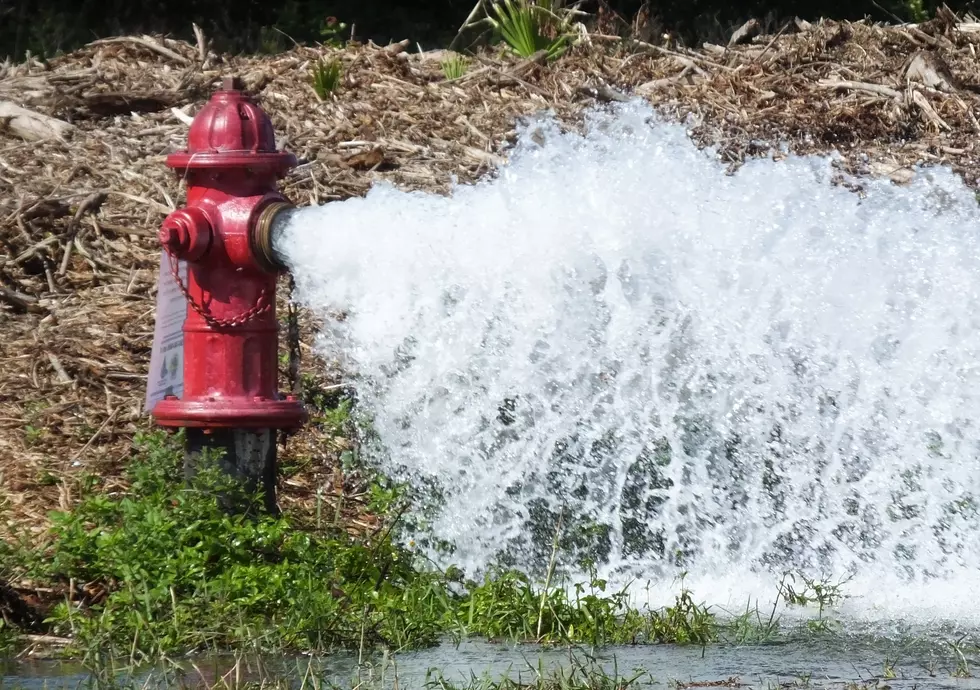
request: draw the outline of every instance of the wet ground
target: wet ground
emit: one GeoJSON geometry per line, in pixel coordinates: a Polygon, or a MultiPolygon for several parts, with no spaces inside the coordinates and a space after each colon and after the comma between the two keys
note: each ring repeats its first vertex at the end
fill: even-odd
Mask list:
{"type": "MultiPolygon", "coordinates": [[[[298,658],[243,662],[237,665],[232,659],[182,660],[181,685],[214,687],[224,677],[228,682],[290,679],[293,686],[317,687],[311,680],[340,687],[389,688],[423,688],[441,678],[458,687],[468,685],[475,679],[510,677],[530,684],[540,673],[562,667],[567,671],[574,663],[626,679],[641,674],[636,683],[657,688],[736,687],[770,690],[778,688],[840,688],[858,690],[863,688],[980,690],[980,678],[972,678],[975,646],[965,640],[902,641],[851,636],[759,645],[661,646],[611,647],[596,651],[583,648],[571,650],[479,642],[449,643],[433,649],[363,659],[359,668],[356,656],[342,655],[314,659],[298,658]]],[[[20,661],[3,666],[2,688],[75,688],[89,684],[94,677],[78,664],[20,661]]],[[[135,674],[120,670],[116,680],[137,687],[173,685],[177,677],[143,672],[135,674]]]]}

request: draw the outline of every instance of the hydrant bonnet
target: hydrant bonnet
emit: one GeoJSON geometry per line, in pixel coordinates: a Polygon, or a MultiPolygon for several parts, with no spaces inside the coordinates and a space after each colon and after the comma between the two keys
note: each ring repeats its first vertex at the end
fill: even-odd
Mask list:
{"type": "Polygon", "coordinates": [[[295,156],[285,151],[277,151],[273,127],[269,116],[239,89],[235,79],[229,78],[223,82],[223,89],[215,93],[209,101],[195,117],[189,131],[187,150],[170,154],[165,164],[181,173],[185,171],[230,168],[236,169],[246,167],[254,171],[272,171],[280,178],[298,164],[295,156]]]}

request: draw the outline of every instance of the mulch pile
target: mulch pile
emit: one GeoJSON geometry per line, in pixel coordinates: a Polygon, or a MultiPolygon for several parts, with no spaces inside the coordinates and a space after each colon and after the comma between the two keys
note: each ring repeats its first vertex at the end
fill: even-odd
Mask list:
{"type": "MultiPolygon", "coordinates": [[[[153,331],[155,290],[160,257],[155,231],[166,213],[183,202],[180,183],[163,162],[167,153],[184,148],[189,121],[225,76],[236,74],[272,117],[280,143],[301,159],[281,188],[297,204],[318,204],[365,193],[376,180],[387,180],[406,188],[446,191],[453,176],[468,182],[489,172],[504,159],[518,118],[546,108],[572,124],[587,105],[642,95],[672,118],[697,117],[691,136],[700,144],[714,144],[732,166],[780,141],[799,153],[839,149],[847,172],[890,176],[897,184],[908,182],[918,164],[950,164],[974,187],[980,179],[980,62],[980,21],[943,12],[926,24],[885,27],[866,23],[792,22],[775,35],[754,35],[750,25],[728,46],[706,45],[697,50],[620,39],[611,26],[583,29],[578,45],[553,65],[487,52],[472,57],[466,75],[448,82],[439,66],[445,52],[418,53],[405,42],[388,46],[302,47],[274,56],[249,57],[213,55],[203,37],[196,45],[154,36],[107,38],[44,64],[37,61],[0,65],[0,334],[0,481],[7,525],[42,529],[49,509],[71,507],[82,472],[104,476],[106,492],[120,488],[134,433],[150,426],[142,406],[153,331]],[[343,63],[342,86],[322,102],[311,87],[310,67],[324,55],[343,63]]],[[[283,482],[282,502],[307,508],[318,488],[328,497],[352,488],[337,472],[335,459],[344,442],[307,431],[287,443],[284,461],[303,467],[283,482]]],[[[304,368],[328,384],[337,379],[328,363],[310,361],[311,323],[303,317],[304,368]]]]}

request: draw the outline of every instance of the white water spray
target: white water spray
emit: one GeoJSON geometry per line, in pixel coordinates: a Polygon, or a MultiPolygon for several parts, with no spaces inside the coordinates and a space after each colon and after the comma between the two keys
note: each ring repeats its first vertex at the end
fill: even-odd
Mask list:
{"type": "Polygon", "coordinates": [[[826,157],[750,161],[731,177],[715,159],[694,147],[681,126],[659,122],[645,106],[630,104],[590,118],[584,135],[562,133],[550,120],[533,124],[494,179],[455,188],[450,198],[377,186],[365,198],[299,211],[276,244],[297,279],[299,299],[328,320],[318,346],[358,378],[358,395],[386,449],[386,471],[440,485],[445,498],[431,531],[457,547],[450,560],[473,571],[504,553],[522,566],[547,557],[558,512],[574,547],[601,560],[604,571],[667,582],[683,570],[692,589],[710,602],[743,606],[747,595],[773,595],[779,572],[794,569],[830,576],[852,575],[857,614],[980,619],[980,606],[963,607],[965,588],[980,585],[980,461],[980,221],[975,196],[948,170],[924,171],[907,187],[867,181],[867,199],[829,183],[834,170],[826,157]],[[343,322],[328,319],[333,308],[350,312],[343,322]]]}

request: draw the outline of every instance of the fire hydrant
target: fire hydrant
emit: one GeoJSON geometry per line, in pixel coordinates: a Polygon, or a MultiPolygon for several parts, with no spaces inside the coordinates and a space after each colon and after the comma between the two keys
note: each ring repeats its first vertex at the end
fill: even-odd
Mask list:
{"type": "Polygon", "coordinates": [[[171,154],[165,163],[187,182],[187,204],[165,218],[158,233],[174,277],[189,304],[184,325],[184,384],[182,397],[169,396],[155,405],[151,413],[159,426],[187,429],[186,470],[192,475],[204,449],[223,450],[222,469],[243,482],[250,491],[261,490],[267,510],[276,511],[276,429],[294,429],[306,422],[306,413],[299,399],[278,392],[278,324],[276,316],[276,276],[283,270],[270,250],[270,227],[278,215],[293,208],[277,189],[277,183],[297,162],[293,154],[276,150],[272,124],[266,113],[243,93],[236,79],[227,78],[190,125],[187,150],[171,154]],[[177,269],[180,259],[188,265],[186,285],[177,269]]]}

